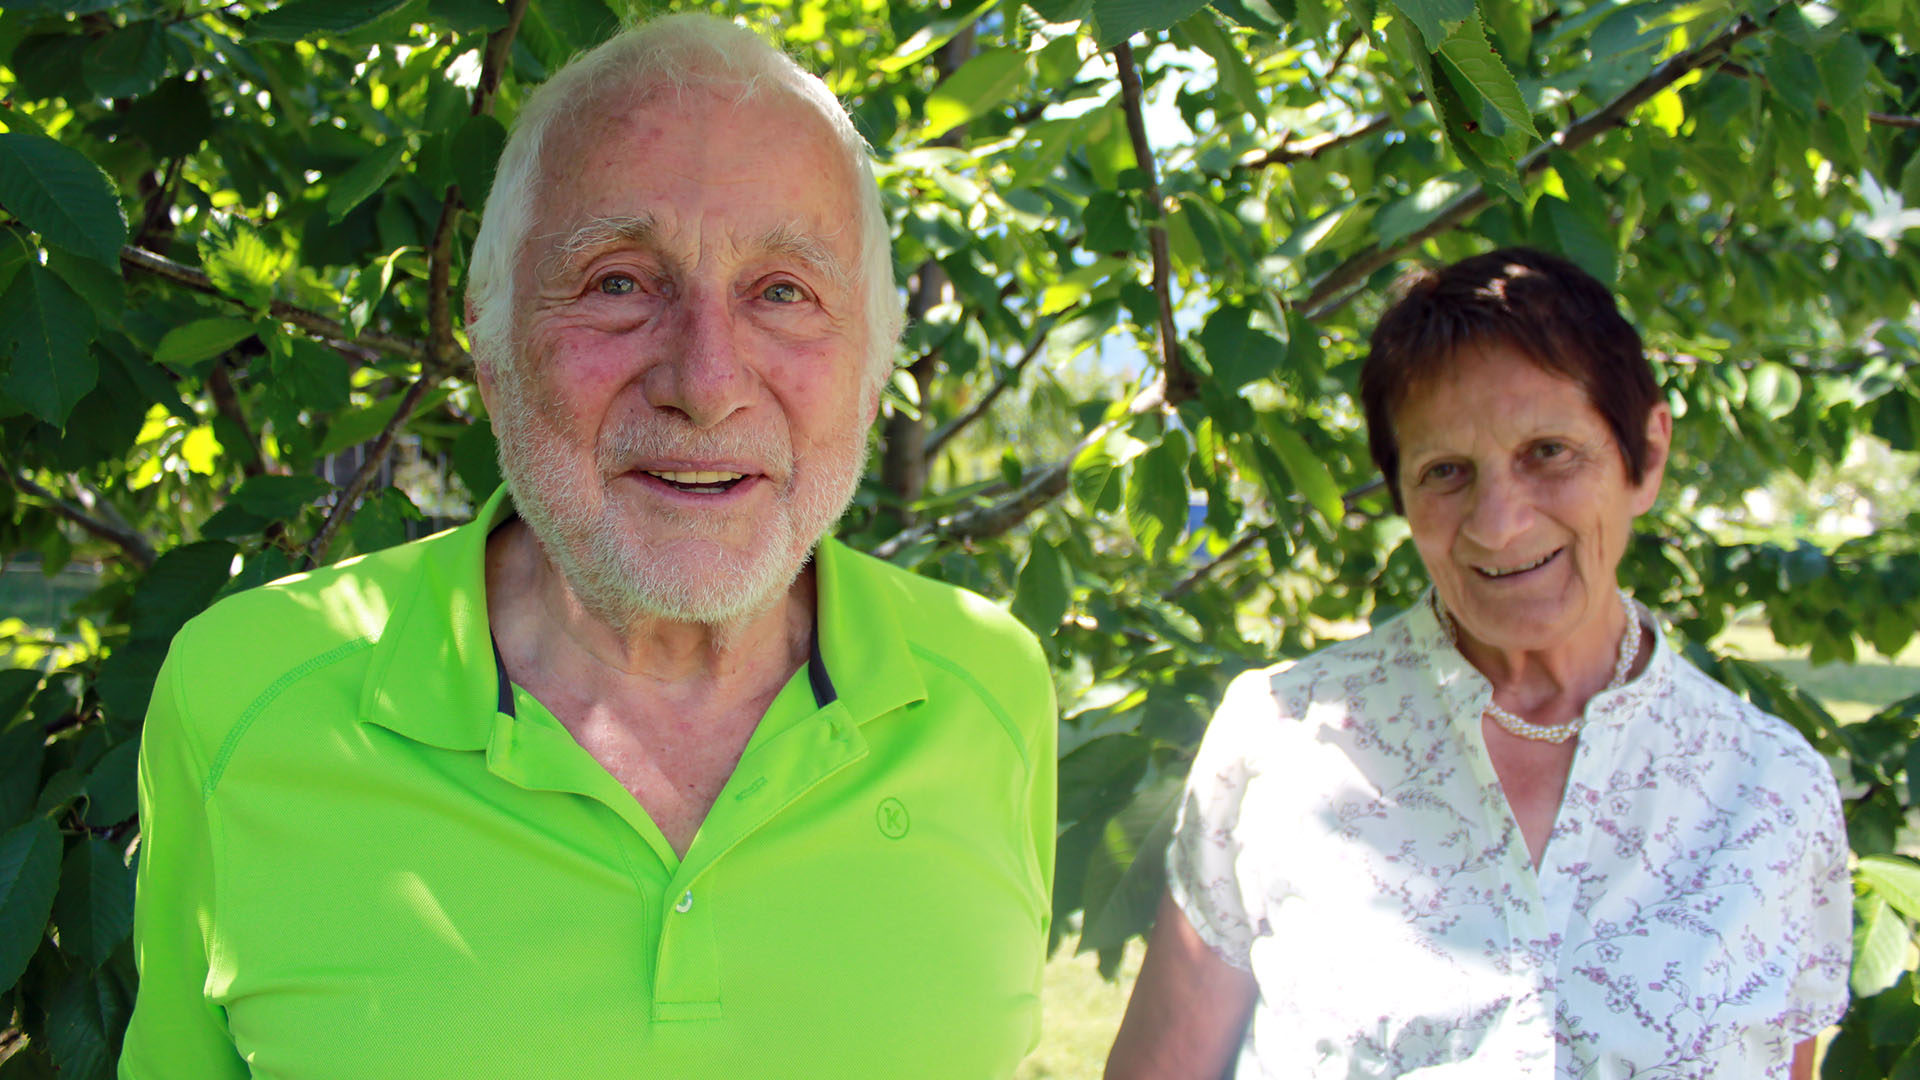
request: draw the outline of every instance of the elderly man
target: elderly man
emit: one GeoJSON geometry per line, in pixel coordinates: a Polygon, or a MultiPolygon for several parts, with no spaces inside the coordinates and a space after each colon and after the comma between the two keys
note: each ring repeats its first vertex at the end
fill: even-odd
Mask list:
{"type": "Polygon", "coordinates": [[[1035,1040],[1052,868],[1054,727],[1050,682],[1036,642],[995,606],[823,540],[854,491],[899,321],[883,219],[862,143],[827,89],[745,31],[702,17],[674,16],[628,31],[562,70],[523,105],[474,252],[468,324],[508,483],[467,527],[228,599],[181,632],[155,693],[142,754],[143,840],[136,935],[142,983],[119,1072],[124,1080],[225,1078],[1005,1078],[1035,1040]]]}

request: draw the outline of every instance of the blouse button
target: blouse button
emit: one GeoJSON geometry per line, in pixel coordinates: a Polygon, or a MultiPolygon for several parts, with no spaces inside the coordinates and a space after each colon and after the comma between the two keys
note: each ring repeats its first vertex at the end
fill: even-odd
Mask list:
{"type": "Polygon", "coordinates": [[[679,913],[685,913],[689,911],[693,903],[693,899],[690,889],[682,895],[674,905],[674,910],[679,913]]]}

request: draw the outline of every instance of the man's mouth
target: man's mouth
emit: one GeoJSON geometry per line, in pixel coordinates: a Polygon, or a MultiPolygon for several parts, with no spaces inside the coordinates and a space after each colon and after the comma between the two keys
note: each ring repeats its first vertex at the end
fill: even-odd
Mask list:
{"type": "Polygon", "coordinates": [[[1555,559],[1564,549],[1562,547],[1527,563],[1507,567],[1475,566],[1474,568],[1481,576],[1491,579],[1500,579],[1512,577],[1540,568],[1555,559]]]}
{"type": "Polygon", "coordinates": [[[696,470],[641,470],[647,475],[655,478],[678,491],[694,494],[720,494],[726,492],[745,479],[745,474],[728,471],[696,470]]]}

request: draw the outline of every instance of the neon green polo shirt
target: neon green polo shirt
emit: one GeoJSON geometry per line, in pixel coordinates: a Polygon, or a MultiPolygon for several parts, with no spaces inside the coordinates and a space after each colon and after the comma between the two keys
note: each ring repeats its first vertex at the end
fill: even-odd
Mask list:
{"type": "Polygon", "coordinates": [[[825,541],[816,552],[819,604],[815,654],[774,700],[683,860],[636,802],[529,694],[501,684],[488,626],[482,563],[487,534],[512,511],[497,494],[472,525],[230,597],[187,625],[175,641],[151,703],[140,760],[141,840],[135,944],[142,982],[119,1068],[121,1080],[601,1078],[857,1078],[978,1080],[1009,1076],[1037,1037],[1054,843],[1055,717],[1050,679],[1036,641],[996,605],[825,541]]]}

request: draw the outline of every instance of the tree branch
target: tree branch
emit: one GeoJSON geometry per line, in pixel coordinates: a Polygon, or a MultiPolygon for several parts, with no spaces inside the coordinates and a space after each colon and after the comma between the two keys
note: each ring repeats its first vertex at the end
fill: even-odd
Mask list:
{"type": "Polygon", "coordinates": [[[366,455],[358,469],[337,498],[321,528],[309,543],[303,555],[301,569],[309,569],[321,563],[337,531],[347,523],[357,510],[362,497],[390,451],[400,430],[410,418],[419,401],[437,379],[435,372],[428,370],[423,372],[406,390],[394,414],[366,450],[366,455]]]}
{"type": "Polygon", "coordinates": [[[939,428],[927,439],[922,456],[929,460],[938,455],[947,443],[960,432],[983,416],[1002,393],[1016,383],[1021,372],[1038,354],[1048,335],[1060,319],[1059,315],[1043,317],[1025,347],[1022,355],[984,395],[963,413],[939,428]]]}
{"type": "MultiPolygon", "coordinates": [[[[1601,108],[1581,118],[1522,156],[1515,166],[1523,177],[1546,169],[1553,150],[1570,150],[1584,145],[1625,122],[1634,109],[1691,72],[1722,58],[1735,44],[1762,29],[1759,23],[1744,14],[1726,31],[1697,48],[1673,57],[1601,108]]],[[[1432,222],[1388,247],[1371,245],[1354,254],[1319,279],[1300,306],[1308,320],[1317,320],[1349,302],[1371,275],[1435,236],[1455,228],[1495,201],[1484,183],[1478,183],[1452,200],[1432,222]]]]}
{"type": "Polygon", "coordinates": [[[528,6],[528,0],[507,0],[508,20],[506,25],[489,36],[484,52],[482,70],[471,107],[471,115],[490,114],[510,52],[511,46],[528,6]]]}
{"type": "MultiPolygon", "coordinates": [[[[324,340],[352,344],[392,355],[416,360],[425,358],[428,346],[419,340],[376,331],[368,331],[357,334],[339,321],[277,299],[268,306],[269,316],[324,340]]],[[[123,246],[120,253],[123,266],[169,280],[189,288],[243,307],[244,301],[223,294],[203,271],[174,261],[156,253],[132,246],[123,246]]]]}
{"type": "Polygon", "coordinates": [[[97,538],[110,542],[120,549],[131,563],[141,569],[149,568],[155,560],[155,550],[144,537],[131,529],[119,527],[62,498],[25,476],[17,475],[8,467],[5,471],[9,483],[17,491],[46,503],[49,509],[97,538]]]}
{"type": "MultiPolygon", "coordinates": [[[[1920,128],[1920,117],[1892,114],[1869,110],[1866,114],[1869,122],[1889,126],[1911,129],[1920,128]]],[[[1728,60],[1718,65],[1716,71],[1765,84],[1770,81],[1762,74],[1756,72],[1742,64],[1728,60]]],[[[1823,111],[1831,111],[1834,107],[1825,100],[1816,99],[1815,106],[1823,111]]]]}
{"type": "Polygon", "coordinates": [[[1163,599],[1174,600],[1185,594],[1207,579],[1222,566],[1249,550],[1263,539],[1260,533],[1251,531],[1243,534],[1213,559],[1199,567],[1166,591],[1163,595],[1163,599]]]}
{"type": "Polygon", "coordinates": [[[1136,162],[1145,177],[1145,200],[1150,212],[1148,236],[1152,261],[1153,291],[1157,300],[1162,373],[1165,403],[1175,404],[1193,397],[1198,391],[1198,381],[1182,359],[1173,315],[1170,279],[1171,263],[1165,222],[1166,212],[1157,177],[1156,165],[1145,127],[1142,105],[1142,88],[1130,43],[1124,40],[1113,51],[1122,91],[1122,101],[1136,162]]]}
{"type": "Polygon", "coordinates": [[[989,538],[1004,533],[1066,491],[1070,481],[1073,463],[1083,451],[1107,437],[1110,433],[1132,422],[1134,417],[1165,406],[1164,387],[1158,382],[1137,394],[1122,415],[1108,419],[1087,432],[1064,457],[1034,474],[1033,478],[997,503],[950,514],[905,530],[874,547],[873,554],[886,560],[922,540],[965,541],[989,538]]]}
{"type": "MultiPolygon", "coordinates": [[[[1344,133],[1324,133],[1291,145],[1286,139],[1272,149],[1253,155],[1235,164],[1237,170],[1253,170],[1315,158],[1321,154],[1361,140],[1390,126],[1394,118],[1390,115],[1382,115],[1360,127],[1344,133]]],[[[1423,100],[1425,95],[1416,95],[1414,100],[1423,100]]]]}

